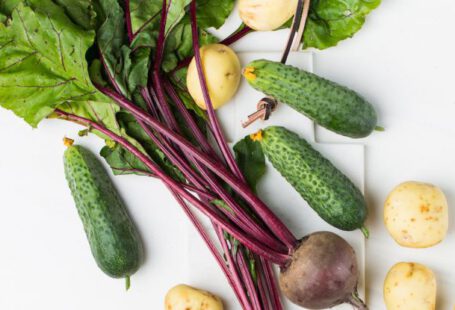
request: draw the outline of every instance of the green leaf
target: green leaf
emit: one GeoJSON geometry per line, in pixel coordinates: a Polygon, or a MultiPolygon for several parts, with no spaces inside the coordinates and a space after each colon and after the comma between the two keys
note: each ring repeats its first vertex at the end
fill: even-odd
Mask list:
{"type": "Polygon", "coordinates": [[[120,125],[125,131],[125,133],[139,143],[154,162],[162,168],[165,172],[176,180],[181,182],[185,182],[185,179],[180,170],[175,167],[164,154],[153,142],[132,115],[128,113],[124,112],[117,113],[117,118],[120,125]]]}
{"type": "MultiPolygon", "coordinates": [[[[94,6],[94,0],[54,0],[55,3],[64,8],[66,13],[71,19],[74,23],[87,30],[92,30],[97,27],[97,23],[96,19],[97,15],[94,6]]],[[[33,1],[39,1],[35,0],[33,1]]]]}
{"type": "Polygon", "coordinates": [[[157,30],[158,29],[161,16],[160,14],[161,12],[162,1],[156,1],[130,0],[130,8],[132,27],[133,32],[137,33],[144,30],[148,30],[148,28],[157,30]]]}
{"type": "Polygon", "coordinates": [[[201,28],[206,29],[212,27],[218,28],[222,26],[225,22],[225,20],[229,17],[233,10],[235,5],[235,0],[198,0],[197,3],[197,23],[201,28]]]}
{"type": "Polygon", "coordinates": [[[1,1],[0,2],[0,13],[2,13],[5,17],[7,16],[11,16],[11,15],[13,11],[22,1],[23,0],[3,0],[1,1]]]}
{"type": "Polygon", "coordinates": [[[311,7],[304,35],[304,47],[314,47],[320,49],[325,49],[336,45],[340,41],[353,36],[356,32],[360,30],[364,23],[367,15],[381,3],[381,0],[312,0],[311,7]]]}
{"type": "Polygon", "coordinates": [[[186,108],[194,112],[198,118],[202,119],[203,120],[207,120],[207,116],[206,111],[200,108],[195,102],[189,93],[186,89],[176,89],[179,96],[186,108]]]}
{"type": "MultiPolygon", "coordinates": [[[[140,0],[130,0],[130,9],[133,32],[144,31],[151,33],[158,32],[161,18],[162,6],[163,2],[155,0],[146,1],[140,0]]],[[[191,0],[172,0],[169,8],[166,26],[166,33],[169,33],[179,22],[186,14],[185,7],[189,4],[191,0]]]]}
{"type": "MultiPolygon", "coordinates": [[[[189,57],[193,56],[193,42],[192,38],[191,25],[187,23],[182,23],[175,27],[174,29],[167,38],[165,49],[165,55],[162,66],[164,71],[169,72],[173,70],[177,65],[181,61],[189,57]]],[[[203,30],[199,30],[199,36],[200,44],[201,46],[213,43],[217,43],[219,41],[218,38],[203,30]]]]}
{"type": "Polygon", "coordinates": [[[147,86],[149,69],[150,63],[149,49],[140,49],[130,55],[131,59],[131,65],[130,71],[128,77],[128,83],[130,92],[134,92],[138,88],[147,86]]]}
{"type": "Polygon", "coordinates": [[[98,59],[95,59],[90,65],[89,70],[89,74],[91,81],[93,81],[96,85],[107,86],[107,80],[106,82],[103,75],[104,69],[101,63],[98,59]]]}
{"type": "Polygon", "coordinates": [[[222,200],[216,199],[218,200],[212,200],[210,203],[219,208],[227,210],[227,211],[232,213],[232,209],[222,200]]]}
{"type": "Polygon", "coordinates": [[[104,158],[111,168],[115,175],[124,175],[131,174],[142,175],[146,175],[150,172],[148,168],[135,156],[130,152],[126,150],[118,144],[114,144],[112,147],[107,145],[101,149],[100,155],[104,158]]]}
{"type": "Polygon", "coordinates": [[[257,283],[257,277],[258,279],[257,270],[257,265],[256,261],[251,253],[246,249],[245,248],[245,252],[247,252],[247,254],[245,254],[247,261],[248,259],[249,265],[249,270],[251,275],[254,282],[255,283],[257,283]]]}
{"type": "MultiPolygon", "coordinates": [[[[54,0],[52,5],[57,5],[63,8],[67,16],[77,25],[84,29],[89,30],[95,29],[96,23],[96,13],[92,2],[97,0],[54,0]]],[[[41,10],[45,11],[48,4],[53,2],[37,0],[2,0],[0,3],[0,14],[2,13],[6,16],[10,16],[15,8],[21,3],[23,3],[35,10],[41,10]]]]}
{"type": "Polygon", "coordinates": [[[95,89],[90,80],[85,54],[94,41],[94,33],[82,29],[73,23],[65,14],[63,9],[50,1],[40,1],[40,8],[32,9],[20,4],[13,10],[10,21],[7,26],[0,24],[0,105],[11,110],[34,127],[44,118],[53,112],[55,108],[64,103],[87,101],[100,102],[110,102],[110,100],[101,94],[95,89]]]}
{"type": "MultiPolygon", "coordinates": [[[[172,1],[169,10],[166,27],[166,41],[164,57],[162,67],[164,71],[169,72],[175,68],[178,62],[193,55],[192,48],[192,39],[190,21],[187,12],[187,7],[191,0],[181,0],[177,1],[172,1]]],[[[139,47],[155,48],[160,25],[159,24],[161,16],[162,1],[148,1],[134,0],[130,3],[133,32],[137,33],[132,46],[136,49],[139,47]]],[[[221,26],[229,15],[233,8],[234,1],[205,0],[198,3],[199,26],[202,28],[215,27],[221,26]]],[[[218,39],[204,30],[200,30],[200,37],[201,45],[218,42],[218,39]]]]}
{"type": "MultiPolygon", "coordinates": [[[[118,123],[116,118],[116,114],[120,111],[120,107],[117,104],[105,102],[81,101],[76,101],[69,103],[65,103],[59,106],[59,109],[72,114],[89,119],[103,125],[110,130],[115,133],[121,136],[126,136],[118,123]]],[[[104,139],[108,139],[105,135],[95,130],[94,129],[94,133],[104,139]]]]}
{"type": "Polygon", "coordinates": [[[98,0],[98,7],[97,12],[99,16],[98,21],[102,24],[97,30],[97,42],[108,72],[109,76],[115,80],[123,95],[129,97],[129,93],[127,83],[127,78],[130,63],[129,60],[130,49],[124,45],[126,41],[126,35],[124,17],[124,12],[117,0],[98,0]]]}
{"type": "MultiPolygon", "coordinates": [[[[166,45],[164,61],[162,66],[164,71],[170,72],[176,67],[179,62],[193,55],[193,48],[191,32],[191,25],[182,23],[178,25],[168,37],[168,40],[166,45]]],[[[187,109],[192,110],[197,116],[199,118],[203,120],[207,118],[206,112],[199,107],[194,101],[188,92],[186,85],[187,68],[183,68],[172,73],[171,79],[179,96],[185,105],[187,109]]],[[[218,38],[203,30],[200,30],[200,42],[201,46],[208,44],[219,42],[218,38]]]]}
{"type": "Polygon", "coordinates": [[[255,190],[258,183],[266,171],[265,157],[261,146],[259,142],[251,140],[250,136],[246,136],[246,137],[235,144],[234,149],[236,160],[250,187],[255,190]]]}

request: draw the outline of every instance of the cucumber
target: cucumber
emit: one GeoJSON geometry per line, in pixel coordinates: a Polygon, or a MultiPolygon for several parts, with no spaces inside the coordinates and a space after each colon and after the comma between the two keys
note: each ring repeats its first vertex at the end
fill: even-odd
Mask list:
{"type": "Polygon", "coordinates": [[[64,167],[66,177],[87,237],[89,242],[92,254],[99,268],[108,275],[115,278],[126,278],[127,289],[129,285],[129,277],[135,273],[142,263],[144,254],[143,247],[139,234],[132,220],[128,214],[127,210],[104,168],[98,159],[89,150],[77,145],[72,145],[72,141],[68,139],[66,143],[68,147],[64,154],[64,167]]]}
{"type": "Polygon", "coordinates": [[[279,101],[288,105],[311,119],[318,124],[339,134],[353,138],[359,138],[367,136],[374,130],[377,124],[377,114],[372,105],[354,91],[313,74],[288,65],[267,60],[257,60],[250,63],[245,69],[243,74],[252,87],[279,101]]]}
{"type": "Polygon", "coordinates": [[[296,134],[282,127],[269,127],[251,136],[253,140],[260,141],[264,154],[272,164],[281,174],[285,178],[319,215],[323,219],[328,223],[342,230],[350,231],[361,228],[367,234],[363,227],[367,214],[367,207],[365,199],[359,189],[340,171],[328,160],[324,157],[307,142],[296,134]]]}

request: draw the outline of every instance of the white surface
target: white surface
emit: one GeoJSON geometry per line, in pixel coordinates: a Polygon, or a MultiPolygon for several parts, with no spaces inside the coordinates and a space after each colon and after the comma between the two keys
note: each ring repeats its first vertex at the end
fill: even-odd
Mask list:
{"type": "MultiPolygon", "coordinates": [[[[389,190],[404,180],[413,179],[431,182],[443,188],[451,206],[455,205],[455,86],[455,42],[453,38],[455,2],[451,0],[383,0],[381,7],[372,13],[363,29],[354,37],[329,50],[315,53],[315,72],[356,89],[375,103],[380,115],[380,122],[387,132],[375,134],[361,142],[366,144],[366,185],[371,211],[369,226],[372,235],[367,244],[367,292],[371,310],[385,310],[382,299],[382,282],[389,267],[398,261],[415,261],[425,263],[435,271],[438,278],[439,298],[438,310],[450,310],[455,304],[455,227],[451,225],[448,238],[437,247],[421,250],[411,250],[398,247],[387,234],[382,223],[382,204],[389,190]]],[[[133,279],[133,289],[125,294],[122,281],[111,280],[99,272],[88,253],[88,246],[63,177],[61,157],[64,149],[60,140],[65,134],[75,138],[78,128],[65,123],[44,122],[38,131],[33,131],[9,112],[0,109],[0,205],[2,213],[0,219],[0,275],[0,310],[37,309],[126,309],[131,310],[162,309],[162,298],[169,287],[184,280],[188,269],[185,262],[178,261],[186,254],[186,220],[166,190],[157,182],[134,177],[118,177],[115,181],[126,200],[147,242],[147,262],[133,279]]],[[[254,35],[236,45],[238,51],[265,50],[272,51],[280,49],[287,36],[285,32],[254,35]]],[[[84,144],[89,143],[95,151],[101,145],[95,138],[85,138],[84,144]]],[[[320,141],[327,142],[334,137],[318,136],[320,141]]],[[[455,222],[455,212],[451,210],[451,224],[455,222]]],[[[233,20],[231,29],[236,28],[233,20]]]]}

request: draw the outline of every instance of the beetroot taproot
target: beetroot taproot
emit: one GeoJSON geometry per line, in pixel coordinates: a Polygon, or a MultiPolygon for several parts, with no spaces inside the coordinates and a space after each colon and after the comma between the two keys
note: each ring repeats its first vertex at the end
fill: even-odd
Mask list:
{"type": "Polygon", "coordinates": [[[300,244],[296,249],[289,264],[281,272],[279,281],[282,291],[287,298],[294,303],[303,307],[311,309],[326,309],[344,303],[351,303],[359,309],[367,309],[363,302],[357,296],[358,272],[358,267],[354,249],[341,237],[331,232],[316,232],[302,239],[300,244]]]}

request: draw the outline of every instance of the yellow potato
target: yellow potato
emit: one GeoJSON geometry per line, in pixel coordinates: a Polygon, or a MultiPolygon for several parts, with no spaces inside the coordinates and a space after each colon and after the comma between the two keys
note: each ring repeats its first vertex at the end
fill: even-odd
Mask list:
{"type": "Polygon", "coordinates": [[[437,285],[435,277],[433,273],[430,269],[423,265],[415,263],[406,263],[402,262],[395,265],[391,268],[386,277],[384,284],[384,298],[387,310],[435,310],[437,285]]]}
{"type": "Polygon", "coordinates": [[[176,286],[169,290],[165,298],[165,310],[223,310],[223,305],[220,298],[208,292],[201,290],[185,285],[180,284],[176,286]]]}
{"type": "MultiPolygon", "coordinates": [[[[239,59],[232,49],[222,44],[211,44],[204,46],[200,49],[202,64],[211,101],[215,109],[219,108],[230,100],[237,92],[241,76],[241,67],[239,59]]],[[[188,69],[187,78],[187,84],[189,92],[199,107],[206,110],[206,104],[204,99],[200,82],[197,70],[195,58],[193,57],[188,69]]]]}
{"type": "Polygon", "coordinates": [[[277,29],[285,23],[295,14],[298,0],[239,0],[239,14],[244,23],[251,28],[258,31],[269,31],[277,29]]]}
{"type": "Polygon", "coordinates": [[[437,187],[430,184],[415,182],[405,182],[396,187],[389,195],[384,206],[384,221],[388,231],[397,243],[405,247],[420,248],[430,247],[442,241],[447,234],[448,226],[448,207],[446,198],[443,192],[437,187]]]}

